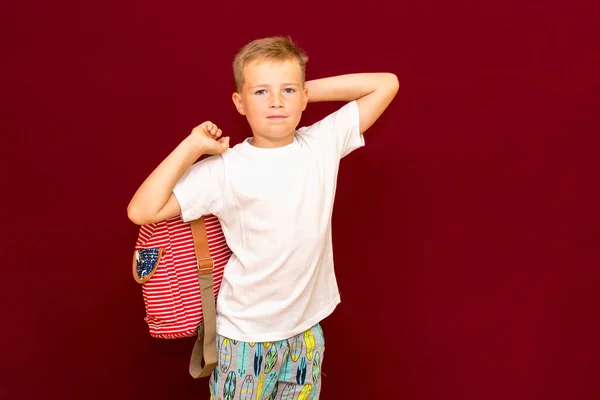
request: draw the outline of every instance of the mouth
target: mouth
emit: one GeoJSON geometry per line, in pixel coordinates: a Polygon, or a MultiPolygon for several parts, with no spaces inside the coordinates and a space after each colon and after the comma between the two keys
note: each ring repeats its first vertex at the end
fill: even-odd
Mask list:
{"type": "Polygon", "coordinates": [[[279,120],[287,118],[286,116],[280,115],[275,115],[271,116],[266,117],[271,120],[279,120]]]}

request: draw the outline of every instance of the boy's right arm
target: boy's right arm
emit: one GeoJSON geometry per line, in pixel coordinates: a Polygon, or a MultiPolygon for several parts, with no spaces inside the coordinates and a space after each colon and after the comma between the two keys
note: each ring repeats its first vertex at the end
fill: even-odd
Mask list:
{"type": "Polygon", "coordinates": [[[173,190],[177,182],[192,164],[201,156],[205,154],[220,154],[229,148],[229,137],[221,137],[222,132],[213,122],[207,121],[193,129],[190,135],[179,144],[175,149],[148,177],[138,189],[129,204],[127,210],[129,219],[136,224],[140,225],[158,222],[181,214],[180,205],[173,194],[173,190]]]}

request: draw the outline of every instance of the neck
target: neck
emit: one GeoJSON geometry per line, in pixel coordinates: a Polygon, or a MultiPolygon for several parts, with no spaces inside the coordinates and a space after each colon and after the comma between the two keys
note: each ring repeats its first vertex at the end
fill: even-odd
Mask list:
{"type": "Polygon", "coordinates": [[[281,138],[267,138],[255,135],[253,137],[251,141],[249,142],[252,146],[260,148],[276,148],[286,146],[291,144],[294,140],[294,133],[289,135],[281,138]]]}

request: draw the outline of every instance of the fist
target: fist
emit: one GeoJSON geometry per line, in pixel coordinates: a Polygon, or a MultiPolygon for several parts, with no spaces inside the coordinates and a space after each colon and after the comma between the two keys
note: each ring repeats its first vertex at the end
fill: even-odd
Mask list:
{"type": "Polygon", "coordinates": [[[229,148],[229,137],[222,137],[222,131],[218,127],[218,126],[210,121],[206,121],[193,129],[190,135],[193,143],[201,148],[203,153],[206,154],[216,155],[222,153],[229,148]]]}

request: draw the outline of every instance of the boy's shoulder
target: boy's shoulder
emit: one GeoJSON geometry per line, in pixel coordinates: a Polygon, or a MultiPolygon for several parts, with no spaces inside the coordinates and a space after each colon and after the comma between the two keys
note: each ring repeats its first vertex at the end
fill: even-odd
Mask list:
{"type": "Polygon", "coordinates": [[[312,138],[321,140],[326,137],[334,137],[343,136],[351,131],[353,127],[358,127],[359,119],[358,121],[359,113],[357,102],[353,100],[344,104],[319,120],[309,125],[298,128],[296,132],[300,137],[312,138]]]}

